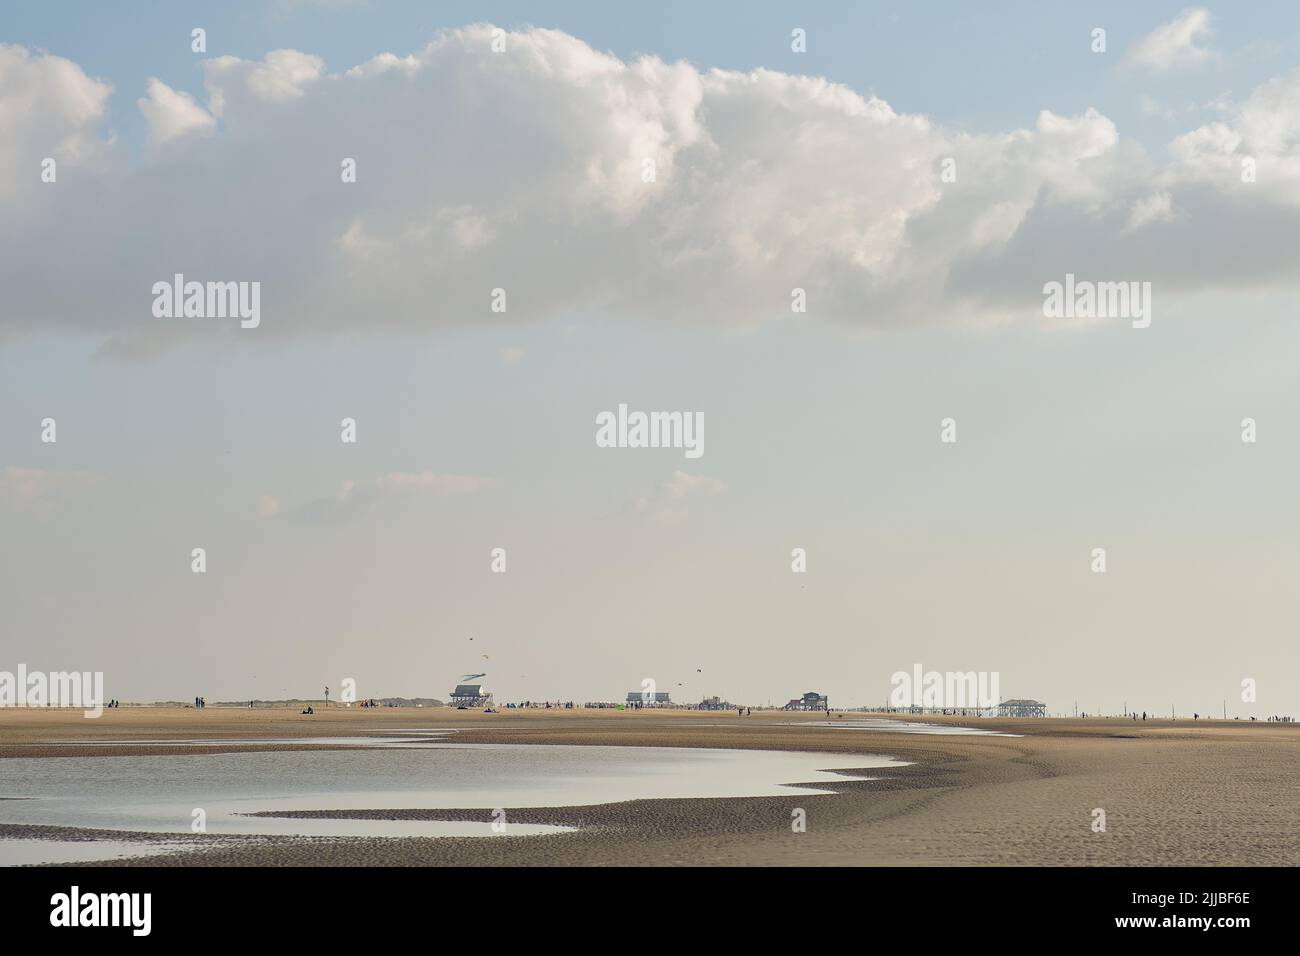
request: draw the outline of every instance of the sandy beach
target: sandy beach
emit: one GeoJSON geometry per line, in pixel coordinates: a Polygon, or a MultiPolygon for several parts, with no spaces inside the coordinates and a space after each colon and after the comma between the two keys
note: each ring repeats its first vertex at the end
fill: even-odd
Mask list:
{"type": "MultiPolygon", "coordinates": [[[[1236,721],[1085,719],[989,720],[925,719],[1021,736],[924,735],[826,727],[820,715],[764,711],[742,719],[733,713],[530,710],[495,714],[444,709],[322,709],[312,718],[293,709],[120,708],[88,721],[78,711],[0,710],[0,759],[305,749],[294,738],[366,736],[380,730],[449,729],[456,743],[562,744],[749,749],[891,756],[913,762],[910,766],[870,771],[871,781],[844,771],[830,794],[792,788],[788,797],[640,800],[592,806],[508,809],[511,822],[576,825],[577,833],[471,838],[222,838],[188,834],[177,838],[211,847],[143,860],[151,865],[974,865],[1294,865],[1300,861],[1300,726],[1236,721]],[[806,810],[807,832],[791,832],[793,809],[806,810]],[[1107,832],[1092,832],[1092,810],[1106,810],[1107,832]],[[239,740],[238,745],[164,743],[207,739],[239,740]]],[[[430,809],[415,806],[397,810],[310,811],[301,815],[386,819],[492,820],[486,808],[430,809]]],[[[95,838],[103,832],[0,825],[3,837],[95,838]]]]}

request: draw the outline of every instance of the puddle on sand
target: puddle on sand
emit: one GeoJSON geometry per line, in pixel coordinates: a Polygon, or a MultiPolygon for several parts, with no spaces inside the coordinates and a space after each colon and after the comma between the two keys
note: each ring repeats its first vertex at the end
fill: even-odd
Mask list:
{"type": "Polygon", "coordinates": [[[108,840],[84,841],[25,839],[0,839],[0,866],[45,865],[79,863],[160,855],[195,849],[197,845],[192,843],[138,843],[108,840]]]}
{"type": "Polygon", "coordinates": [[[160,747],[199,747],[246,748],[260,746],[304,745],[312,746],[395,747],[428,745],[454,734],[454,730],[420,730],[387,733],[381,736],[299,737],[267,738],[186,738],[105,740],[79,739],[51,742],[42,746],[99,747],[107,749],[141,746],[160,747]]]}
{"type": "Polygon", "coordinates": [[[844,718],[839,719],[784,723],[780,726],[819,726],[837,729],[853,729],[912,734],[951,735],[968,735],[1017,737],[1021,735],[961,726],[940,725],[880,718],[844,718]]]}
{"type": "Polygon", "coordinates": [[[506,836],[565,832],[572,828],[509,823],[509,807],[567,807],[657,798],[757,797],[791,794],[790,783],[844,782],[836,770],[903,766],[902,762],[878,756],[797,752],[591,746],[448,744],[422,738],[408,743],[380,737],[385,745],[374,749],[251,751],[229,753],[27,758],[7,758],[3,795],[33,798],[0,802],[0,822],[169,833],[189,832],[195,809],[204,811],[207,833],[337,837],[496,836],[488,821],[392,821],[249,817],[252,812],[301,810],[499,808],[506,810],[506,836]]]}

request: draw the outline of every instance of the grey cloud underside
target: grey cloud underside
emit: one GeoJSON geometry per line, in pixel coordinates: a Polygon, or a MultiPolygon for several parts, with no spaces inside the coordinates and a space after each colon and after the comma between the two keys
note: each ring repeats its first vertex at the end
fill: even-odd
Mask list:
{"type": "Polygon", "coordinates": [[[1295,287],[1295,249],[1300,247],[1300,218],[1294,208],[1230,198],[1210,186],[1191,186],[1176,192],[1179,221],[1153,223],[1135,232],[1124,234],[1126,214],[1117,210],[1101,217],[1073,207],[1036,208],[1004,248],[953,264],[948,293],[984,311],[1029,312],[1042,308],[1042,282],[1058,280],[1068,271],[1082,278],[1152,282],[1157,302],[1188,301],[1198,292],[1295,287]]]}
{"type": "MultiPolygon", "coordinates": [[[[825,80],[761,71],[742,75],[647,59],[626,63],[553,30],[508,34],[506,53],[492,53],[489,27],[447,32],[411,58],[384,56],[339,75],[308,55],[276,50],[260,63],[218,58],[205,64],[206,102],[152,83],[143,109],[155,139],[137,156],[102,134],[103,108],[54,109],[38,96],[16,139],[0,146],[0,165],[16,182],[0,195],[0,279],[6,288],[0,330],[60,329],[107,334],[115,351],[145,355],[194,336],[285,337],[338,330],[533,321],[561,315],[608,314],[697,323],[749,323],[790,316],[791,289],[806,288],[810,317],[867,328],[1041,318],[1042,285],[1070,271],[1088,279],[1152,281],[1160,300],[1211,289],[1291,284],[1290,252],[1300,226],[1295,146],[1300,139],[1300,78],[1280,77],[1242,104],[1233,123],[1193,131],[1166,166],[1153,161],[1093,110],[1072,118],[1042,113],[1031,129],[957,136],[825,80]],[[233,320],[153,318],[151,286],[180,272],[193,281],[261,281],[262,327],[246,333],[233,320]],[[1259,182],[1240,183],[1240,157],[1260,155],[1259,182]],[[40,159],[60,158],[58,184],[39,182],[40,159]],[[344,157],[357,161],[358,183],[339,181],[344,157]],[[491,291],[506,289],[507,313],[490,311],[491,291]],[[1163,213],[1135,225],[1134,208],[1142,202],[1163,213]],[[957,182],[941,181],[943,158],[956,159],[957,182]],[[647,158],[655,163],[656,182],[641,181],[647,158]]],[[[5,49],[10,74],[57,69],[102,94],[76,65],[5,49]]],[[[45,99],[74,94],[47,87],[45,99]]]]}

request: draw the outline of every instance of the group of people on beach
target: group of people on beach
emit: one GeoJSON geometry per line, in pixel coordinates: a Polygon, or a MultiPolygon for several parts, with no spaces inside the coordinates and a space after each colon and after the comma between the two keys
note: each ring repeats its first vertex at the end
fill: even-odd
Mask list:
{"type": "Polygon", "coordinates": [[[203,697],[196,696],[194,705],[196,709],[202,709],[206,707],[206,699],[203,697]]]}
{"type": "MultiPolygon", "coordinates": [[[[1289,716],[1282,715],[1267,717],[1265,722],[1294,723],[1296,718],[1289,716]]],[[[1128,715],[1136,722],[1139,718],[1138,712],[1134,712],[1128,715]]],[[[1146,721],[1148,718],[1147,712],[1143,711],[1140,717],[1141,721],[1146,721]]],[[[1198,712],[1193,712],[1193,720],[1199,720],[1200,716],[1198,712]]],[[[1247,719],[1253,723],[1259,719],[1254,716],[1251,716],[1247,719]]],[[[1234,717],[1233,720],[1240,720],[1240,717],[1234,717]]],[[[1177,719],[1172,714],[1171,719],[1177,719]]],[[[1080,715],[1086,717],[1087,713],[1080,715]]]]}
{"type": "MultiPolygon", "coordinates": [[[[500,705],[507,709],[525,709],[529,708],[558,709],[575,709],[577,705],[572,701],[557,701],[553,702],[547,701],[538,702],[536,701],[527,700],[520,703],[512,703],[508,702],[500,705]]],[[[586,707],[591,707],[591,704],[587,704],[586,707]]]]}

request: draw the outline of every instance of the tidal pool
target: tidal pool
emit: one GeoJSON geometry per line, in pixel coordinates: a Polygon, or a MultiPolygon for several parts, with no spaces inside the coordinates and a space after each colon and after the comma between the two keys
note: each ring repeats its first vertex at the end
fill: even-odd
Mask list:
{"type": "Polygon", "coordinates": [[[799,723],[791,722],[785,726],[821,726],[839,729],[853,729],[913,734],[946,735],[971,735],[1017,737],[1021,735],[962,726],[929,724],[921,722],[895,720],[884,718],[840,718],[799,723]]]}
{"type": "MultiPolygon", "coordinates": [[[[535,746],[504,744],[453,744],[436,735],[397,735],[371,738],[301,738],[284,743],[349,745],[347,749],[191,754],[11,758],[0,762],[0,797],[19,798],[0,801],[0,822],[157,833],[189,833],[200,810],[206,833],[310,837],[515,836],[567,832],[566,827],[508,822],[504,831],[486,822],[299,819],[247,816],[265,811],[382,809],[501,809],[507,822],[510,807],[564,807],[658,798],[753,797],[791,794],[790,783],[816,784],[844,778],[836,770],[904,766],[899,760],[877,756],[744,750],[595,746],[535,746]]],[[[30,853],[13,846],[22,841],[0,840],[0,865],[29,861],[30,853]]],[[[219,741],[223,745],[256,745],[267,740],[219,741]]]]}
{"type": "Polygon", "coordinates": [[[116,841],[112,840],[84,840],[0,839],[0,866],[69,864],[167,854],[191,848],[194,844],[116,841]]]}

